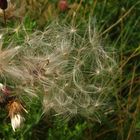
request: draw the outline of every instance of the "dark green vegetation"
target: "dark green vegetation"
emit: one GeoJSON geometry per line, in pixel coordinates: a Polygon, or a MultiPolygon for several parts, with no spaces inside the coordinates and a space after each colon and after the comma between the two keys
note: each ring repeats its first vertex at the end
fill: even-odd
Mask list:
{"type": "MultiPolygon", "coordinates": [[[[34,99],[34,101],[27,106],[29,112],[26,117],[25,125],[20,129],[13,133],[10,123],[3,108],[0,108],[1,115],[0,116],[0,139],[10,140],[14,139],[25,140],[33,139],[34,140],[45,140],[43,139],[52,140],[138,140],[140,136],[140,69],[140,26],[140,1],[136,0],[113,0],[115,1],[107,0],[83,0],[82,3],[78,0],[69,0],[69,5],[77,5],[73,9],[69,9],[73,12],[73,10],[77,13],[75,17],[68,11],[63,12],[59,12],[57,17],[59,21],[66,24],[71,23],[75,25],[79,25],[81,29],[86,24],[88,24],[89,18],[91,22],[95,22],[100,38],[102,38],[104,44],[108,46],[111,50],[115,50],[119,64],[119,70],[121,73],[117,80],[117,95],[115,94],[113,99],[111,99],[110,104],[110,108],[108,108],[108,112],[113,110],[114,111],[105,115],[99,112],[100,116],[100,123],[92,120],[83,118],[80,116],[76,116],[67,122],[60,117],[55,116],[50,114],[48,115],[42,114],[41,105],[41,101],[34,99]]],[[[45,28],[45,25],[40,25],[35,19],[29,18],[29,15],[26,15],[23,23],[25,28],[28,29],[26,33],[23,28],[23,30],[19,32],[13,32],[13,28],[15,29],[18,25],[20,21],[16,21],[8,20],[6,27],[10,29],[5,33],[5,37],[4,46],[7,46],[11,40],[16,44],[21,44],[24,40],[25,34],[29,34],[33,33],[35,29],[44,30],[41,28],[45,28]]],[[[48,25],[56,18],[52,14],[52,18],[48,19],[44,24],[48,25]]],[[[49,0],[50,5],[56,4],[56,0],[49,0]]],[[[3,30],[3,26],[0,22],[0,30],[3,30]]],[[[24,100],[28,102],[28,98],[24,100]]]]}

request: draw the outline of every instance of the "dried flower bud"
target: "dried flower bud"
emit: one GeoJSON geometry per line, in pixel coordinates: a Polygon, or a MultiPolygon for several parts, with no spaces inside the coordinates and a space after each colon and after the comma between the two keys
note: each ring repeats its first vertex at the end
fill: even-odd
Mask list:
{"type": "Polygon", "coordinates": [[[10,101],[8,105],[8,109],[10,120],[11,118],[11,124],[14,132],[17,128],[21,128],[20,127],[24,120],[25,120],[23,116],[23,112],[26,112],[27,114],[27,110],[23,107],[19,101],[13,100],[15,101],[10,101]]]}
{"type": "Polygon", "coordinates": [[[0,8],[4,10],[7,8],[8,4],[7,0],[0,0],[0,8]]]}

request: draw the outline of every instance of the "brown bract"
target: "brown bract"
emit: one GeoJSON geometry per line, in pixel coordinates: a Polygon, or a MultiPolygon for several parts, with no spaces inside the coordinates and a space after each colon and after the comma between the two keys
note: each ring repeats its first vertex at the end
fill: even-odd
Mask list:
{"type": "Polygon", "coordinates": [[[23,107],[19,101],[13,100],[14,101],[10,101],[8,104],[8,110],[10,118],[14,117],[14,115],[18,114],[22,114],[23,112],[27,112],[27,110],[23,107]]]}

